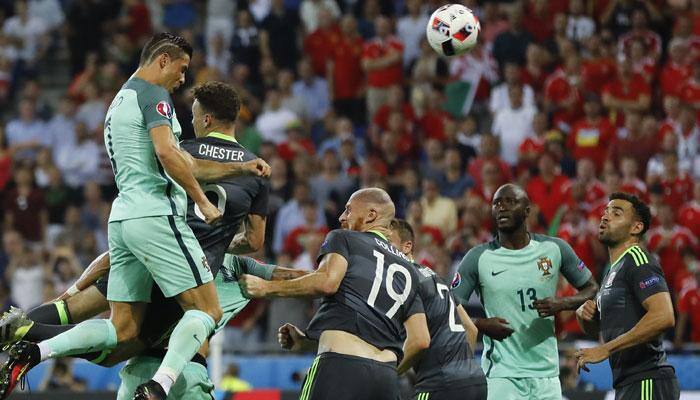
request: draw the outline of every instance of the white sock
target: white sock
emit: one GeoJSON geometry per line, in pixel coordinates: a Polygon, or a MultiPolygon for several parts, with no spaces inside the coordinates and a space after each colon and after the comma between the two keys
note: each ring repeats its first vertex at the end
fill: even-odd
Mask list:
{"type": "Polygon", "coordinates": [[[39,342],[38,345],[40,352],[40,358],[42,362],[50,358],[52,358],[52,353],[53,353],[50,347],[44,342],[39,342]]]}
{"type": "Polygon", "coordinates": [[[166,394],[168,394],[172,386],[176,380],[176,375],[172,369],[160,367],[157,371],[153,378],[154,381],[160,384],[166,394]]]}

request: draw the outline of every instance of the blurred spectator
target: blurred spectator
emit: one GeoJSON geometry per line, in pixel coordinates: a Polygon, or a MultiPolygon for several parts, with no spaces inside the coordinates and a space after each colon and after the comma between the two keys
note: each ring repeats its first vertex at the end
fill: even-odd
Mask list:
{"type": "Polygon", "coordinates": [[[526,190],[531,201],[538,205],[547,223],[551,223],[560,206],[565,202],[564,192],[567,185],[568,179],[559,172],[553,155],[546,152],[539,157],[537,165],[539,174],[531,179],[527,185],[526,190]]]}
{"type": "Polygon", "coordinates": [[[420,202],[423,217],[422,221],[424,225],[436,228],[441,231],[443,239],[455,231],[458,222],[456,206],[453,200],[446,197],[440,196],[439,187],[435,181],[430,179],[424,179],[422,184],[423,194],[420,202]]]}
{"type": "Polygon", "coordinates": [[[508,15],[509,25],[508,30],[501,33],[494,39],[492,54],[501,67],[511,62],[521,65],[525,64],[525,55],[528,44],[533,41],[532,35],[524,29],[522,24],[523,20],[523,12],[520,7],[516,6],[511,8],[508,15]]]}
{"type": "Polygon", "coordinates": [[[584,59],[582,61],[581,69],[582,89],[586,92],[591,92],[601,96],[605,85],[615,78],[617,66],[614,56],[614,44],[611,35],[596,34],[590,37],[585,43],[584,59]]]}
{"type": "Polygon", "coordinates": [[[0,127],[0,192],[3,192],[5,189],[12,176],[12,162],[13,158],[12,151],[8,146],[4,130],[0,127]]]}
{"type": "Polygon", "coordinates": [[[487,162],[494,162],[500,170],[500,174],[503,179],[507,181],[511,181],[512,177],[509,165],[504,160],[499,157],[499,138],[495,136],[486,134],[481,136],[479,153],[477,157],[473,159],[468,168],[468,172],[475,180],[477,186],[481,184],[481,174],[483,165],[487,162]]]}
{"type": "Polygon", "coordinates": [[[58,30],[65,21],[65,17],[60,0],[27,0],[28,15],[29,19],[36,18],[40,20],[49,30],[53,31],[58,30]]]}
{"type": "MultiPolygon", "coordinates": [[[[312,236],[321,236],[319,241],[323,242],[323,239],[329,230],[325,225],[321,226],[317,223],[318,212],[318,207],[313,200],[303,200],[300,204],[304,222],[292,230],[286,237],[284,243],[283,252],[294,259],[300,256],[304,251],[306,241],[311,240],[318,240],[319,238],[313,239],[312,236]]],[[[316,262],[312,259],[313,265],[316,262]]]]}
{"type": "Polygon", "coordinates": [[[311,58],[313,69],[318,76],[325,76],[326,72],[327,62],[332,58],[333,52],[333,47],[340,41],[341,33],[336,20],[327,9],[322,8],[320,12],[321,19],[317,28],[312,31],[304,40],[304,49],[306,54],[311,58]]]}
{"type": "Polygon", "coordinates": [[[522,83],[520,67],[514,63],[507,63],[503,69],[504,73],[504,82],[495,87],[491,93],[489,104],[490,111],[495,114],[498,111],[508,107],[512,107],[512,103],[510,99],[510,88],[516,86],[521,87],[523,92],[522,103],[527,107],[531,108],[536,106],[534,89],[529,85],[522,83]]]}
{"type": "Polygon", "coordinates": [[[70,147],[74,145],[76,141],[76,124],[75,115],[76,109],[74,101],[70,97],[66,96],[60,100],[58,110],[46,125],[46,131],[52,136],[50,146],[53,159],[57,160],[59,155],[65,147],[70,147]]]}
{"type": "Polygon", "coordinates": [[[163,24],[168,30],[177,31],[191,28],[195,22],[195,18],[197,14],[195,10],[195,5],[193,0],[169,0],[163,3],[163,24]]]}
{"type": "Polygon", "coordinates": [[[469,176],[465,174],[465,169],[459,151],[455,148],[449,148],[445,150],[444,165],[442,176],[440,180],[440,192],[442,195],[452,199],[457,199],[462,197],[464,193],[474,186],[474,180],[469,176]]]}
{"type": "Polygon", "coordinates": [[[543,92],[545,83],[547,76],[545,68],[547,66],[548,58],[546,51],[539,45],[535,43],[531,43],[528,47],[526,53],[526,61],[525,65],[521,70],[521,80],[523,84],[528,85],[533,89],[535,93],[539,95],[543,92]]]}
{"type": "Polygon", "coordinates": [[[320,174],[310,179],[310,184],[312,195],[315,201],[326,210],[329,219],[337,217],[336,213],[342,210],[355,185],[355,181],[346,175],[341,169],[341,161],[333,150],[328,150],[321,155],[320,174]]]}
{"type": "Polygon", "coordinates": [[[62,359],[56,361],[53,365],[48,383],[47,382],[46,390],[57,391],[66,391],[70,393],[78,393],[86,391],[87,385],[85,381],[79,378],[74,377],[71,366],[72,364],[72,359],[62,359]]]}
{"type": "Polygon", "coordinates": [[[326,75],[330,97],[333,101],[333,105],[336,112],[341,115],[350,118],[356,123],[365,122],[363,101],[360,97],[363,84],[364,73],[361,62],[364,45],[364,41],[357,31],[357,22],[353,16],[347,15],[340,20],[341,34],[337,45],[333,47],[328,61],[326,75]]]}
{"type": "Polygon", "coordinates": [[[596,205],[606,197],[606,189],[603,183],[597,177],[595,170],[595,166],[590,159],[582,159],[577,162],[576,178],[570,181],[564,188],[564,192],[566,197],[569,202],[582,201],[588,209],[596,205]],[[583,189],[583,197],[579,199],[575,192],[574,187],[578,185],[583,189]]]}
{"type": "Polygon", "coordinates": [[[278,89],[269,89],[266,94],[266,100],[264,112],[258,118],[256,122],[256,128],[260,133],[264,140],[279,144],[283,142],[287,139],[285,132],[287,126],[291,123],[298,120],[298,116],[292,111],[282,106],[282,95],[278,89]]]}
{"type": "Polygon", "coordinates": [[[691,105],[686,104],[682,106],[679,118],[679,124],[677,132],[678,144],[679,168],[683,171],[696,178],[700,178],[700,127],[697,122],[695,112],[691,105]]]}
{"type": "Polygon", "coordinates": [[[664,202],[672,207],[675,213],[679,209],[681,205],[688,201],[692,198],[693,182],[691,178],[686,173],[679,170],[679,163],[677,154],[673,152],[669,152],[664,155],[663,160],[663,166],[664,170],[660,177],[660,182],[663,189],[664,202]]]}
{"type": "Polygon", "coordinates": [[[689,50],[687,42],[679,38],[675,38],[670,41],[668,48],[669,57],[661,70],[659,78],[660,88],[662,95],[679,95],[683,82],[691,76],[692,70],[688,50],[689,50]]]}
{"type": "Polygon", "coordinates": [[[295,40],[279,40],[279,38],[295,38],[300,24],[298,14],[286,9],[284,5],[284,0],[272,0],[270,12],[263,20],[261,24],[260,41],[263,55],[273,58],[274,64],[281,68],[293,69],[297,61],[299,49],[295,40]]]}
{"type": "MultiPolygon", "coordinates": [[[[236,15],[236,3],[228,0],[208,0],[206,6],[206,19],[204,32],[206,42],[208,46],[215,37],[220,37],[224,48],[228,49],[232,41],[235,25],[233,22],[236,15]]],[[[209,47],[206,51],[209,52],[209,47]]]]}
{"type": "Polygon", "coordinates": [[[56,161],[56,165],[61,171],[67,185],[73,188],[81,187],[86,183],[97,178],[99,172],[98,167],[101,160],[94,156],[99,153],[100,149],[98,145],[83,123],[78,123],[75,128],[76,138],[76,142],[72,145],[68,145],[62,146],[57,155],[56,161]]]}
{"type": "Polygon", "coordinates": [[[315,153],[315,149],[313,143],[309,138],[305,130],[300,121],[295,120],[288,123],[285,130],[286,134],[286,138],[285,141],[277,146],[277,152],[280,157],[286,161],[292,161],[298,157],[304,157],[313,156],[315,153]]]}
{"type": "MultiPolygon", "coordinates": [[[[260,44],[262,39],[249,11],[247,10],[240,10],[237,15],[237,21],[231,41],[231,50],[230,55],[235,62],[245,64],[256,76],[260,62],[260,44]]],[[[221,43],[219,44],[221,53],[229,49],[223,48],[224,38],[220,37],[221,43]]],[[[214,37],[212,44],[216,46],[216,37],[214,37]]],[[[226,52],[223,57],[227,57],[226,52]]]]}
{"type": "Polygon", "coordinates": [[[48,46],[48,40],[46,36],[49,26],[47,22],[34,15],[30,16],[27,1],[23,0],[17,0],[14,2],[15,10],[15,15],[5,20],[4,24],[2,28],[4,34],[8,36],[17,49],[19,59],[24,63],[23,68],[34,68],[36,64],[45,52],[48,46]]]}
{"type": "Polygon", "coordinates": [[[337,19],[341,16],[341,11],[336,1],[332,0],[302,0],[300,7],[300,17],[307,33],[313,32],[329,18],[337,19]],[[328,11],[328,14],[324,14],[322,10],[328,11]]]}
{"type": "Polygon", "coordinates": [[[676,277],[680,269],[684,268],[684,263],[682,258],[682,254],[685,249],[698,253],[698,240],[690,230],[675,223],[674,210],[670,204],[662,203],[657,211],[659,226],[652,228],[648,234],[648,247],[650,251],[658,254],[663,270],[672,293],[676,293],[681,288],[677,286],[676,277]]]}
{"type": "MultiPolygon", "coordinates": [[[[311,199],[311,192],[309,184],[305,182],[297,182],[294,187],[292,198],[283,205],[278,211],[274,227],[273,249],[277,254],[281,254],[286,237],[296,228],[305,222],[302,209],[302,203],[311,199]]],[[[326,219],[322,208],[319,204],[317,207],[317,226],[321,227],[326,225],[326,219]]]]}
{"type": "Polygon", "coordinates": [[[648,196],[646,184],[639,177],[639,171],[637,163],[633,157],[623,156],[620,162],[620,168],[622,175],[621,185],[620,190],[624,192],[633,194],[641,199],[647,199],[648,196]]]}
{"type": "Polygon", "coordinates": [[[75,117],[76,122],[83,123],[88,130],[89,134],[101,134],[107,110],[107,105],[102,97],[96,84],[88,83],[84,88],[85,101],[79,106],[75,117]]]}
{"type": "Polygon", "coordinates": [[[680,99],[684,102],[692,106],[698,113],[698,117],[700,117],[700,61],[700,56],[696,56],[696,60],[692,64],[692,74],[681,87],[679,94],[680,99]]]}
{"type": "Polygon", "coordinates": [[[97,51],[101,48],[103,40],[103,32],[102,28],[104,23],[109,17],[109,8],[104,6],[105,0],[77,0],[69,3],[66,12],[67,40],[70,53],[71,70],[72,74],[76,74],[84,68],[86,56],[89,52],[97,51]]]}
{"type": "Polygon", "coordinates": [[[644,77],[634,72],[633,69],[632,60],[626,56],[622,56],[618,63],[618,78],[604,86],[602,98],[604,104],[610,111],[610,118],[614,125],[618,126],[622,126],[627,115],[632,112],[641,113],[645,112],[649,109],[651,102],[651,90],[644,77]]]}
{"type": "Polygon", "coordinates": [[[48,259],[47,271],[51,273],[51,279],[54,290],[57,296],[66,292],[69,288],[80,276],[83,271],[80,263],[73,250],[70,246],[62,246],[58,244],[51,252],[48,259]]]}
{"type": "Polygon", "coordinates": [[[38,255],[32,250],[26,246],[20,233],[13,231],[6,231],[3,237],[3,245],[5,252],[8,256],[9,260],[5,273],[4,278],[10,285],[12,302],[24,310],[30,309],[40,304],[44,301],[44,279],[48,278],[49,274],[45,267],[39,262],[38,255]]]}
{"type": "Polygon", "coordinates": [[[227,370],[223,377],[219,386],[219,389],[228,392],[232,393],[249,391],[252,389],[252,385],[244,380],[240,378],[240,370],[238,364],[233,364],[229,365],[227,370]]]}
{"type": "Polygon", "coordinates": [[[305,99],[300,95],[293,92],[294,76],[293,72],[291,70],[283,69],[279,71],[277,78],[277,85],[282,101],[282,107],[294,112],[297,116],[304,120],[309,120],[308,114],[312,111],[307,109],[305,99]]]}
{"type": "Polygon", "coordinates": [[[36,117],[36,111],[35,104],[28,100],[20,100],[18,108],[18,118],[10,120],[6,126],[5,133],[8,145],[13,149],[14,157],[18,159],[29,158],[33,159],[42,146],[46,146],[50,144],[50,138],[45,128],[45,124],[36,117]]]}
{"type": "Polygon", "coordinates": [[[420,44],[425,36],[425,28],[428,22],[429,17],[422,10],[421,0],[407,0],[405,4],[408,13],[399,19],[397,25],[397,34],[403,43],[404,47],[403,63],[404,67],[408,67],[418,56],[421,48],[420,44]]]}
{"type": "Polygon", "coordinates": [[[523,98],[523,90],[521,86],[510,86],[508,92],[511,106],[497,110],[495,114],[492,129],[492,133],[500,139],[501,153],[501,158],[513,167],[517,162],[518,147],[526,138],[534,136],[532,125],[537,109],[533,107],[525,105],[523,98]]]}
{"type": "Polygon", "coordinates": [[[700,180],[696,180],[694,184],[693,193],[693,199],[681,207],[678,211],[678,220],[679,224],[691,230],[695,236],[700,239],[700,180]]]}
{"type": "Polygon", "coordinates": [[[33,174],[31,169],[26,167],[20,167],[15,169],[14,176],[15,187],[7,192],[4,199],[4,225],[6,229],[12,229],[16,230],[28,241],[34,244],[38,245],[44,241],[48,222],[48,216],[43,192],[39,189],[35,187],[33,174]]]}
{"type": "Polygon", "coordinates": [[[552,114],[553,125],[561,131],[567,134],[571,132],[571,127],[576,120],[580,117],[582,110],[582,104],[583,96],[580,89],[581,83],[581,77],[580,60],[578,56],[574,55],[564,59],[564,65],[547,78],[544,87],[544,104],[545,110],[552,114]]]}
{"type": "Polygon", "coordinates": [[[297,69],[299,79],[292,85],[292,92],[295,97],[301,99],[304,103],[304,108],[306,115],[310,122],[314,122],[322,119],[328,111],[330,107],[328,95],[328,86],[326,80],[320,77],[314,76],[310,60],[304,57],[299,63],[297,69]]]}
{"type": "MultiPolygon", "coordinates": [[[[261,326],[267,308],[267,304],[266,300],[260,299],[251,299],[250,303],[240,311],[240,313],[225,326],[225,339],[224,346],[225,350],[237,352],[243,352],[247,353],[260,351],[263,333],[261,326]]],[[[228,390],[222,386],[221,390],[228,390]]]]}
{"type": "Polygon", "coordinates": [[[658,140],[655,132],[644,132],[642,129],[642,119],[641,114],[635,112],[631,112],[626,115],[624,127],[617,130],[617,134],[609,151],[609,159],[617,163],[621,158],[623,154],[634,158],[639,166],[640,170],[646,170],[647,164],[652,156],[658,151],[658,140]]]}
{"type": "Polygon", "coordinates": [[[401,83],[403,78],[401,65],[404,50],[404,46],[399,39],[392,34],[391,23],[387,18],[380,16],[375,19],[375,25],[376,37],[369,42],[365,44],[362,57],[362,66],[367,74],[367,114],[373,116],[380,106],[385,103],[389,95],[388,88],[401,83]]]}
{"type": "Polygon", "coordinates": [[[569,11],[567,25],[567,37],[572,40],[579,43],[584,41],[594,34],[596,26],[594,20],[584,13],[584,0],[570,0],[569,5],[569,11]]]}
{"type": "Polygon", "coordinates": [[[225,45],[224,39],[220,34],[210,39],[209,46],[209,51],[207,52],[206,63],[208,67],[217,72],[220,76],[224,76],[228,75],[230,66],[231,66],[232,56],[230,50],[225,45]]]}
{"type": "Polygon", "coordinates": [[[608,120],[602,117],[601,112],[601,105],[599,99],[594,96],[588,96],[584,103],[584,110],[585,116],[574,124],[572,131],[568,138],[567,146],[575,159],[589,158],[593,161],[598,172],[602,171],[603,164],[607,157],[606,152],[611,146],[615,138],[615,133],[613,127],[609,124],[608,120]]]}
{"type": "MultiPolygon", "coordinates": [[[[644,52],[657,61],[661,54],[661,37],[655,32],[649,28],[649,24],[647,10],[640,8],[636,8],[632,13],[631,19],[632,29],[619,38],[619,55],[629,54],[633,41],[640,40],[643,45],[644,52]]],[[[648,1],[644,3],[650,3],[648,1]]]]}
{"type": "MultiPolygon", "coordinates": [[[[623,0],[613,0],[608,2],[608,6],[599,17],[603,24],[610,27],[616,36],[620,36],[632,28],[635,23],[633,13],[636,11],[648,12],[655,21],[661,19],[661,15],[651,1],[623,0]]],[[[645,13],[643,23],[647,22],[645,13]]],[[[641,22],[637,17],[637,25],[641,22]]]]}
{"type": "Polygon", "coordinates": [[[692,262],[688,266],[689,272],[691,272],[695,281],[694,287],[684,291],[679,297],[677,302],[678,314],[676,325],[674,343],[675,347],[680,347],[686,340],[686,332],[688,332],[688,324],[690,329],[688,337],[689,341],[695,343],[700,343],[700,264],[695,257],[692,262]]]}

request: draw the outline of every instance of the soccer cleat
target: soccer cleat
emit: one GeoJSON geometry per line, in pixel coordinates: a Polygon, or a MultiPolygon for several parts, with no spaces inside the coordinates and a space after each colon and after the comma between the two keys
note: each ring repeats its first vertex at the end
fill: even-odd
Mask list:
{"type": "Polygon", "coordinates": [[[0,318],[0,347],[4,349],[9,348],[9,346],[23,339],[23,338],[29,330],[34,324],[34,321],[30,320],[26,313],[22,310],[12,306],[9,311],[5,312],[0,318]]]}
{"type": "Polygon", "coordinates": [[[150,379],[149,381],[137,387],[137,388],[134,394],[133,400],[165,400],[167,397],[167,395],[160,384],[150,379]]]}
{"type": "Polygon", "coordinates": [[[9,351],[9,358],[5,364],[0,368],[0,400],[8,398],[19,382],[21,388],[24,388],[26,374],[35,366],[40,362],[40,351],[38,345],[25,341],[20,341],[11,347],[9,351]]]}

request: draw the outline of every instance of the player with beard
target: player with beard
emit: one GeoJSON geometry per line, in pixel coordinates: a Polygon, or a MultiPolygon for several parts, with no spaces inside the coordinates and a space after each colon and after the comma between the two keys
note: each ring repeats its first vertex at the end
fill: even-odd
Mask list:
{"type": "Polygon", "coordinates": [[[484,336],[484,353],[481,364],[487,378],[489,400],[516,399],[560,400],[562,396],[559,378],[559,358],[554,326],[554,313],[565,310],[575,310],[587,300],[593,298],[599,287],[590,272],[568,244],[561,239],[528,232],[525,222],[530,211],[530,201],[523,189],[513,184],[506,184],[497,189],[492,201],[492,214],[498,230],[496,239],[471,249],[461,262],[453,283],[453,294],[463,304],[467,303],[473,291],[477,291],[488,318],[486,321],[475,321],[477,327],[488,334],[488,328],[500,321],[510,327],[513,331],[494,337],[484,336]],[[554,297],[561,273],[580,292],[576,295],[562,298],[554,297]]]}
{"type": "Polygon", "coordinates": [[[603,344],[593,348],[585,348],[577,351],[578,367],[587,371],[586,364],[600,362],[608,358],[612,371],[616,400],[679,400],[680,391],[674,368],[669,364],[662,343],[663,333],[675,325],[673,305],[661,266],[656,259],[639,245],[650,225],[651,215],[649,207],[635,196],[624,193],[613,193],[600,221],[598,238],[608,249],[611,266],[604,279],[595,301],[589,299],[577,311],[577,320],[585,332],[596,337],[602,336],[603,344]]]}
{"type": "MultiPolygon", "coordinates": [[[[405,345],[404,350],[405,356],[398,368],[399,375],[413,367],[416,374],[416,381],[414,385],[414,400],[458,400],[462,399],[485,400],[487,395],[486,380],[482,369],[475,360],[473,350],[479,332],[462,306],[456,304],[448,284],[430,269],[413,262],[422,276],[418,290],[423,303],[431,339],[429,349],[418,351],[405,345]]],[[[392,243],[413,261],[414,230],[406,220],[396,219],[391,224],[392,232],[390,239],[392,243]]]]}
{"type": "Polygon", "coordinates": [[[300,400],[354,400],[358,399],[395,400],[399,397],[399,382],[396,370],[397,362],[402,356],[402,346],[406,337],[406,345],[418,351],[429,348],[430,337],[421,299],[417,294],[420,276],[408,257],[389,242],[390,224],[394,217],[394,205],[387,193],[381,189],[371,188],[357,191],[350,198],[339,220],[343,229],[331,231],[320,249],[318,269],[303,277],[286,281],[268,281],[246,275],[239,281],[245,293],[252,297],[323,297],[322,304],[305,332],[288,323],[279,329],[280,341],[283,347],[292,350],[313,350],[316,346],[318,354],[311,367],[302,388],[300,400]]]}

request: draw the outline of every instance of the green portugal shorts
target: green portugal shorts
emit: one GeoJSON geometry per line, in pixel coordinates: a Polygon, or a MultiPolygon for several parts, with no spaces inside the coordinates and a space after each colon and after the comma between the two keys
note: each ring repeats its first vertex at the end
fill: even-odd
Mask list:
{"type": "Polygon", "coordinates": [[[487,378],[488,394],[487,396],[488,400],[529,400],[533,399],[542,400],[562,400],[562,395],[559,377],[547,377],[545,378],[487,378]]]}
{"type": "MultiPolygon", "coordinates": [[[[214,385],[209,378],[205,362],[203,357],[198,355],[194,358],[198,361],[189,361],[168,394],[167,400],[176,400],[180,399],[193,400],[214,400],[214,385]]],[[[120,372],[121,384],[118,391],[117,400],[131,400],[135,391],[139,385],[151,379],[161,364],[162,359],[148,356],[141,356],[130,359],[120,372]]]]}
{"type": "Polygon", "coordinates": [[[154,280],[165,297],[173,297],[187,290],[210,282],[213,278],[205,256],[191,229],[187,224],[184,217],[174,216],[156,216],[109,222],[108,228],[109,251],[111,266],[108,287],[108,300],[122,302],[150,302],[152,288],[154,280]]]}

